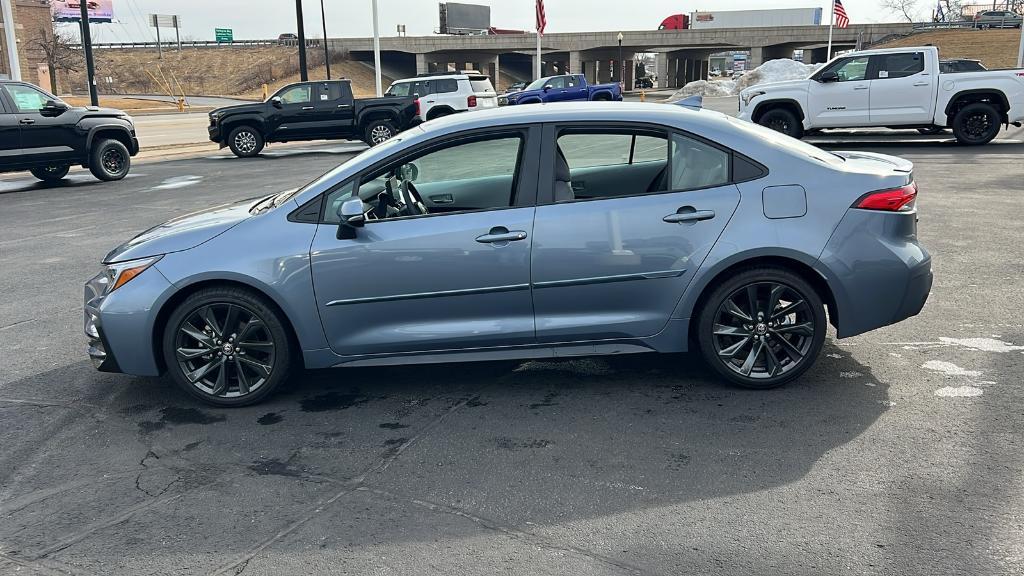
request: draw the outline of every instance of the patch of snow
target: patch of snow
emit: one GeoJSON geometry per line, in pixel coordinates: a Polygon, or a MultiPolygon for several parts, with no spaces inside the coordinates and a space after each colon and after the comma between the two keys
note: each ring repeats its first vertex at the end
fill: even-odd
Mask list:
{"type": "Polygon", "coordinates": [[[791,59],[775,59],[767,62],[748,72],[736,80],[714,80],[710,81],[698,80],[690,82],[685,85],[666,100],[672,102],[688,96],[699,95],[709,97],[718,97],[738,95],[743,89],[761,84],[807,78],[821,66],[821,64],[804,64],[791,59]]]}
{"type": "Polygon", "coordinates": [[[961,376],[973,378],[982,376],[981,371],[967,370],[962,368],[950,362],[934,360],[931,360],[924,363],[922,367],[929,370],[940,372],[948,376],[961,376]]]}
{"type": "Polygon", "coordinates": [[[862,376],[861,372],[853,371],[845,371],[840,373],[840,378],[846,378],[850,379],[855,378],[862,376]]]}
{"type": "Polygon", "coordinates": [[[935,391],[935,395],[941,397],[975,397],[983,395],[983,390],[979,388],[971,386],[959,386],[957,387],[944,387],[935,391]]]}
{"type": "Polygon", "coordinates": [[[827,354],[827,357],[831,358],[840,359],[843,357],[842,355],[834,353],[831,353],[827,354]]]}
{"type": "Polygon", "coordinates": [[[1019,346],[1003,341],[992,338],[968,338],[960,339],[944,337],[938,339],[945,344],[965,347],[973,350],[989,352],[1004,353],[1013,351],[1024,350],[1024,346],[1019,346]]]}
{"type": "Polygon", "coordinates": [[[714,81],[696,80],[688,83],[674,93],[666,101],[675,101],[689,96],[698,95],[706,97],[721,97],[735,95],[735,82],[730,80],[720,80],[714,81]]]}

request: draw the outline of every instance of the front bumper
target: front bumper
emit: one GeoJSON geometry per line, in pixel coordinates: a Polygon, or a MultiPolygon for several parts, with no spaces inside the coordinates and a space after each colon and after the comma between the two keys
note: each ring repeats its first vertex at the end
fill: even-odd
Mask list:
{"type": "Polygon", "coordinates": [[[220,129],[219,125],[210,125],[208,127],[209,139],[213,142],[220,143],[222,139],[221,129],[220,129]]]}

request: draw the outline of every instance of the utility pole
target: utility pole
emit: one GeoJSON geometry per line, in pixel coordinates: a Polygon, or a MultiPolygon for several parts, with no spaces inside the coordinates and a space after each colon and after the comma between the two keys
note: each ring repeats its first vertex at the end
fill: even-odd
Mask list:
{"type": "Polygon", "coordinates": [[[330,58],[326,25],[326,21],[324,7],[324,0],[320,0],[323,30],[323,36],[325,60],[326,72],[327,79],[331,80],[330,62],[330,58]]]}
{"type": "Polygon", "coordinates": [[[380,43],[378,24],[378,17],[377,0],[372,0],[373,31],[374,35],[374,40],[373,44],[374,50],[375,73],[376,97],[382,97],[382,77],[381,66],[380,43]]]}
{"type": "Polygon", "coordinates": [[[306,42],[304,28],[302,8],[302,0],[296,0],[297,36],[298,34],[299,55],[300,81],[308,81],[308,73],[306,55],[306,42]]]}
{"type": "Polygon", "coordinates": [[[1024,26],[1021,26],[1021,38],[1019,44],[1018,51],[1017,64],[1017,68],[1024,68],[1024,26]]]}
{"type": "Polygon", "coordinates": [[[13,18],[12,4],[13,0],[0,0],[0,5],[2,5],[2,14],[4,25],[4,34],[6,41],[6,49],[8,56],[8,62],[10,66],[10,76],[12,80],[21,81],[21,76],[20,63],[17,50],[17,44],[15,34],[15,25],[13,18]]]}
{"type": "Polygon", "coordinates": [[[87,80],[89,86],[90,100],[92,106],[99,106],[97,89],[95,79],[95,71],[93,57],[89,18],[88,13],[88,1],[80,2],[81,15],[82,35],[81,41],[86,62],[87,80]]]}

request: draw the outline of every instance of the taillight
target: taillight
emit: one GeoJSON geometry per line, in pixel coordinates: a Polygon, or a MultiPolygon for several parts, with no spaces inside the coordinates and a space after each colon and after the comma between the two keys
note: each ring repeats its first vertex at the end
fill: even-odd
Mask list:
{"type": "Polygon", "coordinates": [[[873,210],[900,212],[908,212],[914,209],[918,189],[916,183],[911,183],[900,188],[888,189],[869,193],[860,199],[854,206],[855,208],[873,210]]]}
{"type": "Polygon", "coordinates": [[[418,98],[414,100],[415,108],[415,115],[418,116],[421,114],[421,106],[419,98],[418,98]]]}
{"type": "Polygon", "coordinates": [[[477,97],[474,95],[470,95],[467,99],[467,106],[471,108],[476,107],[477,105],[477,97]]]}

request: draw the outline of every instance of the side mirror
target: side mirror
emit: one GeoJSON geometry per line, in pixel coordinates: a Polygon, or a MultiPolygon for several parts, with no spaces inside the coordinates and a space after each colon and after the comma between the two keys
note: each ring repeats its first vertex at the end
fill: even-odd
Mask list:
{"type": "Polygon", "coordinates": [[[270,101],[274,107],[278,108],[282,108],[283,103],[281,97],[277,96],[275,96],[270,99],[270,101]]]}
{"type": "Polygon", "coordinates": [[[53,117],[58,116],[65,112],[68,108],[68,107],[65,103],[52,100],[48,100],[40,110],[41,115],[45,117],[53,117]]]}
{"type": "Polygon", "coordinates": [[[553,87],[552,85],[548,84],[543,87],[543,90],[546,92],[552,89],[553,87]]]}
{"type": "Polygon", "coordinates": [[[822,83],[835,82],[839,80],[838,74],[834,71],[828,71],[823,73],[819,76],[818,81],[822,83]]]}
{"type": "Polygon", "coordinates": [[[340,221],[336,237],[339,239],[350,239],[355,238],[357,229],[363,227],[365,223],[365,217],[366,207],[363,201],[356,196],[345,201],[339,209],[338,213],[340,221]]]}

